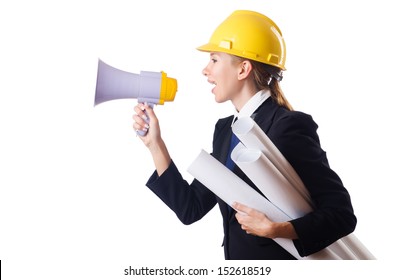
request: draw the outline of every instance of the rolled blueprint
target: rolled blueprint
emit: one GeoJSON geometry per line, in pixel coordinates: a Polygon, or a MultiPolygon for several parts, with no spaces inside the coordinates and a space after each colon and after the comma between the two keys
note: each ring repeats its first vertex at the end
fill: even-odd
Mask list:
{"type": "MultiPolygon", "coordinates": [[[[313,205],[308,191],[294,169],[277,148],[253,119],[249,117],[239,118],[232,128],[234,133],[241,141],[231,154],[233,160],[272,203],[292,218],[298,218],[313,210],[313,205]]],[[[342,259],[376,259],[361,242],[351,233],[332,244],[328,247],[342,259]]]]}
{"type": "MultiPolygon", "coordinates": [[[[261,191],[269,200],[273,204],[278,208],[285,213],[292,219],[303,216],[313,210],[310,205],[290,183],[264,154],[259,150],[246,148],[242,143],[239,143],[233,150],[231,154],[232,159],[236,164],[261,191]]],[[[342,259],[358,259],[340,240],[339,242],[329,245],[325,250],[333,251],[342,259]]]]}
{"type": "MultiPolygon", "coordinates": [[[[236,201],[265,213],[272,221],[279,222],[287,221],[290,219],[286,214],[276,207],[236,175],[219,161],[207,153],[206,151],[202,150],[198,156],[187,169],[189,173],[224,201],[230,206],[236,201]]],[[[307,257],[301,257],[298,253],[291,239],[277,238],[273,240],[298,259],[324,260],[339,259],[338,256],[328,250],[322,251],[307,257]]]]}
{"type": "Polygon", "coordinates": [[[373,260],[377,259],[375,257],[362,242],[358,239],[356,235],[352,233],[352,234],[343,237],[338,241],[341,241],[346,247],[350,249],[352,253],[356,255],[359,260],[373,260]]]}
{"type": "Polygon", "coordinates": [[[260,150],[287,179],[290,183],[308,203],[312,205],[312,201],[302,181],[296,172],[274,144],[262,130],[255,122],[251,117],[242,117],[237,120],[234,124],[232,128],[233,132],[246,147],[252,149],[260,150]]]}
{"type": "Polygon", "coordinates": [[[251,180],[268,198],[273,203],[291,218],[303,216],[313,210],[312,208],[300,194],[290,183],[267,157],[261,150],[247,148],[240,142],[233,150],[231,156],[233,160],[239,167],[251,180]]]}

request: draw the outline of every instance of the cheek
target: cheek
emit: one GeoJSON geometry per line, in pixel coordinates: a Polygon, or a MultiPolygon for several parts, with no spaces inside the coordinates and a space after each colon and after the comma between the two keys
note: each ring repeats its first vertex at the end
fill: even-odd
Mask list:
{"type": "Polygon", "coordinates": [[[231,97],[238,92],[239,82],[238,84],[237,76],[235,75],[228,75],[224,81],[225,92],[228,97],[231,97]]]}

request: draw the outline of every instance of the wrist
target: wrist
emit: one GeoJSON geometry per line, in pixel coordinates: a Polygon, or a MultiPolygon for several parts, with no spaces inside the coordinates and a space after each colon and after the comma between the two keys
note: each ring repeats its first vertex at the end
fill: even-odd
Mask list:
{"type": "Polygon", "coordinates": [[[161,176],[165,170],[169,167],[171,160],[169,153],[164,142],[160,137],[158,141],[156,141],[152,142],[148,147],[153,159],[156,169],[158,175],[161,176]]]}
{"type": "Polygon", "coordinates": [[[165,148],[165,146],[164,141],[160,138],[154,141],[151,141],[148,146],[147,146],[149,150],[152,155],[162,152],[165,148]]]}
{"type": "Polygon", "coordinates": [[[272,223],[271,229],[272,227],[271,233],[272,237],[270,238],[279,238],[296,239],[298,238],[297,234],[291,222],[284,222],[278,223],[280,222],[274,222],[276,223],[272,223]]]}

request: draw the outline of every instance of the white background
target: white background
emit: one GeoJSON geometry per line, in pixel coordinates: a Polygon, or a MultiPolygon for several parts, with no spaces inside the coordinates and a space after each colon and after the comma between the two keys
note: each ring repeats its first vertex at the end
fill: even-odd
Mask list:
{"type": "MultiPolygon", "coordinates": [[[[198,52],[195,48],[207,42],[215,27],[236,9],[250,9],[266,14],[276,22],[282,31],[287,45],[287,61],[282,88],[295,109],[311,114],[318,124],[322,147],[326,150],[331,166],[340,176],[351,195],[358,223],[355,233],[379,261],[352,265],[354,269],[347,269],[343,265],[321,262],[316,266],[324,272],[319,278],[337,276],[336,266],[345,275],[375,275],[386,269],[392,247],[390,230],[391,197],[391,108],[392,20],[389,1],[321,1],[303,0],[247,1],[235,0],[183,1],[179,0],[107,1],[14,1],[0,1],[0,255],[3,279],[124,279],[123,270],[129,266],[157,266],[165,264],[196,266],[229,264],[223,261],[221,217],[217,206],[202,220],[190,226],[183,226],[171,211],[144,185],[154,168],[149,154],[132,129],[132,117],[135,100],[116,100],[93,107],[98,58],[119,69],[135,73],[142,71],[164,71],[179,82],[175,101],[155,108],[160,120],[163,135],[173,159],[187,181],[192,179],[186,170],[201,149],[210,150],[215,121],[232,113],[231,103],[217,104],[201,71],[208,61],[208,54],[198,52]]],[[[315,276],[315,266],[272,261],[276,276],[289,275],[315,276]]]]}

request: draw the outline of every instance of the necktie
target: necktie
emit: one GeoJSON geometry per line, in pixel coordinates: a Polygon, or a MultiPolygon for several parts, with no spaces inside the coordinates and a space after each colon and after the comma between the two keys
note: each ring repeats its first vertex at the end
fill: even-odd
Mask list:
{"type": "MultiPolygon", "coordinates": [[[[235,166],[235,164],[231,157],[232,150],[234,149],[234,148],[240,141],[237,136],[233,133],[232,133],[230,146],[228,152],[228,154],[226,162],[226,167],[233,171],[235,166]]],[[[228,206],[228,210],[229,214],[233,213],[233,210],[231,206],[227,205],[228,206]]]]}
{"type": "Polygon", "coordinates": [[[236,136],[236,135],[232,133],[230,147],[229,149],[227,158],[225,166],[232,170],[233,172],[235,164],[232,159],[231,157],[231,153],[234,148],[240,141],[236,136]]]}

